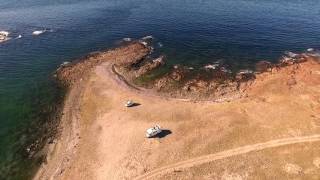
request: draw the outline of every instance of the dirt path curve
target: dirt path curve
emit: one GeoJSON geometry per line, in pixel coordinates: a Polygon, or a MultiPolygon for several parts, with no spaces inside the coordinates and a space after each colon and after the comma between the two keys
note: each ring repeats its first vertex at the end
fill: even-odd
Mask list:
{"type": "Polygon", "coordinates": [[[258,151],[266,149],[271,148],[288,145],[300,143],[320,141],[320,134],[315,134],[317,135],[288,138],[273,140],[267,142],[244,146],[224,151],[212,154],[202,156],[190,159],[166,166],[156,169],[135,178],[136,180],[145,179],[149,179],[159,175],[168,173],[173,172],[180,169],[187,168],[188,168],[206,163],[213,161],[222,159],[227,158],[233,156],[244,154],[255,151],[258,151]]]}

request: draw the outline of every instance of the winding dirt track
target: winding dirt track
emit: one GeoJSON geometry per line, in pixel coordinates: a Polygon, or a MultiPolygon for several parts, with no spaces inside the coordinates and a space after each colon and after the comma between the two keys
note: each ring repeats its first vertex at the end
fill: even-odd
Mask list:
{"type": "Polygon", "coordinates": [[[173,172],[177,170],[185,168],[189,168],[195,166],[213,161],[226,158],[233,156],[244,154],[255,151],[258,151],[266,149],[271,148],[288,145],[300,143],[320,141],[320,134],[315,134],[317,135],[288,138],[273,140],[267,142],[244,146],[224,151],[216,153],[198,157],[191,159],[183,161],[156,169],[135,178],[136,180],[145,179],[149,179],[162,174],[173,172]]]}

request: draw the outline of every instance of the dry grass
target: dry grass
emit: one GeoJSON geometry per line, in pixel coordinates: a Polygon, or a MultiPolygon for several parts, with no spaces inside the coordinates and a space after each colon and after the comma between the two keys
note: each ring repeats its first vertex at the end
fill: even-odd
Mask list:
{"type": "MultiPolygon", "coordinates": [[[[241,146],[282,138],[316,134],[320,133],[319,119],[320,97],[319,89],[320,81],[320,75],[309,73],[320,70],[320,65],[311,61],[302,63],[294,75],[298,83],[289,87],[286,81],[292,74],[292,67],[285,68],[274,74],[261,74],[248,90],[248,98],[222,103],[198,102],[186,102],[138,93],[122,86],[107,73],[106,64],[97,67],[95,71],[89,78],[89,82],[81,99],[81,138],[76,157],[72,162],[70,167],[61,175],[62,179],[131,179],[148,171],[184,160],[241,146]],[[162,139],[148,139],[144,137],[145,130],[156,123],[173,132],[162,139]],[[131,108],[124,108],[123,103],[129,99],[133,99],[142,105],[131,108]]],[[[319,151],[319,143],[288,146],[265,150],[224,159],[194,167],[179,173],[168,174],[162,177],[166,179],[265,179],[288,179],[295,178],[300,179],[307,178],[314,179],[320,175],[312,163],[315,158],[320,156],[319,151]],[[283,167],[292,167],[286,163],[295,164],[302,168],[303,173],[293,175],[285,171],[283,167]]]]}

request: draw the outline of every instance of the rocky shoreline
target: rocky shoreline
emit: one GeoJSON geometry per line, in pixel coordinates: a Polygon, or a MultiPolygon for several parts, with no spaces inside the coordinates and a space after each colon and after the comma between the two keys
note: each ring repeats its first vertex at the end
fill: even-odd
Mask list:
{"type": "Polygon", "coordinates": [[[134,63],[139,61],[148,55],[150,50],[143,45],[139,43],[131,43],[126,45],[113,49],[105,51],[92,53],[85,57],[73,62],[69,63],[65,63],[60,66],[57,70],[54,76],[60,81],[61,81],[64,86],[69,87],[75,83],[83,78],[85,78],[84,74],[89,72],[96,66],[101,63],[106,62],[115,61],[121,63],[125,63],[126,61],[134,63]]]}
{"type": "Polygon", "coordinates": [[[146,36],[149,38],[143,38],[139,40],[126,40],[122,46],[111,50],[93,53],[75,62],[62,64],[55,75],[64,85],[69,86],[79,79],[85,78],[83,75],[95,66],[104,62],[109,62],[113,64],[112,68],[123,77],[123,79],[133,85],[138,89],[139,87],[149,91],[153,91],[156,94],[177,98],[187,98],[197,100],[210,100],[214,101],[235,99],[247,96],[246,91],[254,81],[259,74],[268,73],[277,73],[281,68],[305,62],[309,59],[319,58],[319,54],[312,49],[308,49],[307,53],[297,54],[288,52],[280,58],[279,62],[274,64],[268,61],[259,61],[255,66],[255,70],[244,69],[234,73],[222,64],[210,64],[200,69],[196,69],[181,65],[175,65],[164,73],[148,80],[143,80],[154,72],[162,68],[166,64],[166,59],[165,55],[160,55],[155,58],[152,55],[153,51],[152,42],[152,36],[146,36]]]}
{"type": "MultiPolygon", "coordinates": [[[[136,86],[150,90],[157,94],[178,98],[187,98],[197,100],[210,100],[214,101],[218,100],[230,100],[247,96],[246,91],[250,86],[259,74],[268,73],[276,73],[282,68],[307,61],[309,59],[315,58],[320,55],[312,49],[308,49],[307,53],[297,54],[288,52],[280,58],[279,62],[274,64],[268,61],[260,61],[255,64],[255,70],[246,69],[240,70],[237,72],[233,72],[224,65],[222,64],[210,64],[200,69],[179,65],[175,65],[169,68],[166,73],[159,75],[155,78],[147,78],[150,76],[156,71],[160,69],[165,65],[166,61],[165,55],[160,55],[157,57],[152,57],[153,49],[151,40],[143,41],[143,39],[132,43],[142,44],[146,49],[142,50],[144,55],[132,60],[128,59],[124,61],[113,60],[112,62],[118,74],[124,77],[125,80],[136,86]]],[[[141,51],[141,49],[137,49],[136,50],[141,51]]]]}

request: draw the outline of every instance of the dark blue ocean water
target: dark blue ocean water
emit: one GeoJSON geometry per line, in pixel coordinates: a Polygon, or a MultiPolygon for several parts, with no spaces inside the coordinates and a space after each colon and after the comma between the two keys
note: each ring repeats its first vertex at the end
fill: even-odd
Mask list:
{"type": "Polygon", "coordinates": [[[139,38],[148,35],[153,35],[156,41],[162,43],[163,47],[158,49],[167,55],[167,64],[183,64],[196,67],[202,66],[211,62],[222,61],[236,68],[250,67],[253,63],[262,60],[276,61],[286,50],[300,52],[310,48],[320,49],[320,0],[314,0],[149,0],[94,0],[90,1],[80,0],[9,0],[0,0],[0,30],[10,31],[13,38],[21,34],[22,39],[13,39],[0,45],[0,179],[4,177],[21,178],[29,177],[32,172],[27,169],[36,166],[22,153],[24,144],[28,143],[28,138],[37,133],[38,129],[31,126],[34,122],[45,121],[45,117],[39,117],[44,106],[53,102],[58,95],[56,88],[51,84],[50,77],[52,72],[64,61],[80,57],[90,52],[99,50],[114,46],[117,41],[125,37],[139,38]],[[36,36],[30,35],[34,30],[50,29],[52,31],[36,36]]]}

